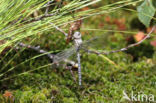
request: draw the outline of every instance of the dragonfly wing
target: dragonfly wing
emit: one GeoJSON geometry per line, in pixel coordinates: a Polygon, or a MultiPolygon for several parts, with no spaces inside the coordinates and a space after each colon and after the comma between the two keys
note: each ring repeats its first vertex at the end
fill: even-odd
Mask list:
{"type": "Polygon", "coordinates": [[[100,50],[108,52],[112,50],[115,50],[120,48],[123,47],[122,45],[118,46],[120,45],[115,45],[117,44],[115,40],[113,42],[112,35],[110,33],[106,33],[95,37],[92,37],[92,38],[88,40],[83,42],[81,46],[81,49],[84,50],[90,50],[91,49],[96,50],[100,50]]]}
{"type": "Polygon", "coordinates": [[[106,35],[100,35],[102,36],[97,36],[92,38],[88,40],[83,42],[82,47],[82,48],[86,48],[86,49],[91,47],[92,48],[98,48],[96,47],[104,49],[107,41],[106,38],[108,38],[104,36],[106,35]]]}
{"type": "Polygon", "coordinates": [[[62,61],[68,58],[76,52],[76,46],[74,46],[61,52],[55,55],[53,61],[54,59],[54,63],[57,63],[62,61]]]}

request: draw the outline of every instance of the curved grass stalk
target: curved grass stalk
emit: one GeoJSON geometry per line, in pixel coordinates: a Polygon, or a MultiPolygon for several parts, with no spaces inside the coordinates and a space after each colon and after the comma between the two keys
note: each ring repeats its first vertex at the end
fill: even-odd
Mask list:
{"type": "MultiPolygon", "coordinates": [[[[2,71],[14,60],[17,55],[18,57],[18,54],[16,54],[7,62],[8,63],[4,65],[6,66],[3,66],[0,70],[1,71],[2,71]]],[[[25,48],[21,50],[20,49],[19,53],[25,50],[25,48]]],[[[31,43],[36,39],[34,39],[29,43],[31,43]]],[[[1,78],[1,74],[0,76],[1,78]]],[[[3,73],[2,72],[2,74],[3,74],[3,73]]]]}
{"type": "Polygon", "coordinates": [[[32,70],[30,70],[26,72],[20,73],[20,74],[9,77],[5,78],[0,80],[0,82],[13,78],[26,74],[27,74],[34,71],[45,68],[46,67],[53,65],[53,63],[49,63],[49,64],[44,65],[32,70]]]}
{"type": "MultiPolygon", "coordinates": [[[[5,59],[3,58],[7,58],[5,57],[9,55],[8,54],[12,52],[12,51],[18,44],[18,43],[14,45],[4,56],[4,57],[1,58],[0,63],[5,59]]],[[[0,71],[1,71],[1,70],[0,69],[0,71]]]]}
{"type": "MultiPolygon", "coordinates": [[[[139,32],[127,31],[123,30],[125,31],[113,30],[109,30],[97,29],[85,28],[87,29],[81,29],[81,31],[96,31],[100,32],[98,31],[103,32],[114,32],[121,33],[134,34],[138,33],[139,32]]],[[[156,35],[152,34],[151,36],[156,36],[156,35]]],[[[64,30],[65,30],[65,29],[64,28],[64,30]]]]}
{"type": "Polygon", "coordinates": [[[53,53],[55,51],[49,51],[49,52],[38,55],[24,61],[13,67],[9,69],[5,72],[0,74],[0,78],[1,77],[7,73],[13,70],[19,66],[29,61],[40,57],[46,55],[50,53],[53,53]]]}
{"type": "Polygon", "coordinates": [[[122,68],[113,61],[107,57],[101,54],[99,56],[106,60],[107,61],[111,64],[115,66],[116,68],[120,69],[122,68]]]}

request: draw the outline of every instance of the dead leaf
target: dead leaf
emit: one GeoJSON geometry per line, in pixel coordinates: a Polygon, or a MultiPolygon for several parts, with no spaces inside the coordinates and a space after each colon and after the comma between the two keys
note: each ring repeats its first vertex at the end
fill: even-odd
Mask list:
{"type": "Polygon", "coordinates": [[[102,22],[98,25],[100,28],[104,27],[104,23],[102,22]]]}
{"type": "Polygon", "coordinates": [[[120,18],[122,19],[115,19],[114,18],[113,23],[117,25],[119,31],[120,30],[125,30],[126,28],[125,22],[125,18],[120,18]]]}
{"type": "Polygon", "coordinates": [[[0,45],[4,45],[2,44],[6,43],[4,40],[0,40],[0,45]]]}
{"type": "Polygon", "coordinates": [[[155,47],[156,47],[156,40],[152,41],[151,40],[150,44],[155,47]]]}
{"type": "Polygon", "coordinates": [[[107,23],[111,23],[111,19],[110,16],[109,16],[105,17],[106,24],[107,23]]]}
{"type": "Polygon", "coordinates": [[[3,95],[4,97],[9,98],[13,96],[12,93],[13,92],[5,91],[5,93],[3,95]]]}
{"type": "Polygon", "coordinates": [[[118,25],[118,30],[125,30],[126,28],[125,24],[122,24],[118,25]]]}
{"type": "MultiPolygon", "coordinates": [[[[154,27],[148,27],[150,28],[146,28],[148,29],[146,30],[148,34],[152,29],[154,27]]],[[[156,29],[152,32],[155,33],[156,33],[156,29]]]]}
{"type": "Polygon", "coordinates": [[[89,7],[85,7],[79,10],[80,11],[85,11],[91,9],[89,7]]]}
{"type": "Polygon", "coordinates": [[[134,39],[138,42],[142,40],[145,36],[145,33],[141,31],[139,31],[135,36],[134,34],[134,39]]]}

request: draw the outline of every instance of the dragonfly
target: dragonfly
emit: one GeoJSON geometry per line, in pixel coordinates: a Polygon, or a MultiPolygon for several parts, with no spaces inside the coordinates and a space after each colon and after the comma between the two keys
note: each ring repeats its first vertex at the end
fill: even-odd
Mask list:
{"type": "Polygon", "coordinates": [[[73,36],[73,41],[74,39],[75,46],[69,49],[59,53],[54,56],[53,62],[56,63],[57,63],[68,58],[69,57],[74,53],[76,52],[77,56],[78,66],[78,70],[79,84],[81,87],[81,68],[80,55],[79,50],[81,46],[82,42],[81,33],[79,32],[75,32],[73,36]]]}
{"type": "Polygon", "coordinates": [[[87,48],[88,50],[90,46],[91,47],[97,46],[93,44],[98,44],[100,43],[103,47],[105,44],[105,43],[107,40],[105,36],[106,35],[98,36],[94,37],[89,40],[83,41],[82,40],[82,36],[80,32],[75,32],[73,35],[74,45],[75,43],[75,45],[68,49],[64,50],[63,51],[56,54],[53,58],[53,63],[57,63],[55,64],[62,62],[60,61],[64,61],[66,60],[71,56],[74,54],[78,55],[77,56],[78,72],[79,84],[81,87],[82,83],[81,84],[82,80],[81,67],[81,65],[80,52],[78,51],[83,50],[86,52],[87,48]]]}

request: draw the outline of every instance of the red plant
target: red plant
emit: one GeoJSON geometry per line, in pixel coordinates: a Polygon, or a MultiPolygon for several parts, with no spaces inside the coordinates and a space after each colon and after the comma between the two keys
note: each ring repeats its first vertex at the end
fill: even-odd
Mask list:
{"type": "Polygon", "coordinates": [[[134,39],[138,42],[142,40],[145,36],[145,33],[141,31],[139,31],[135,36],[134,34],[134,39]]]}

